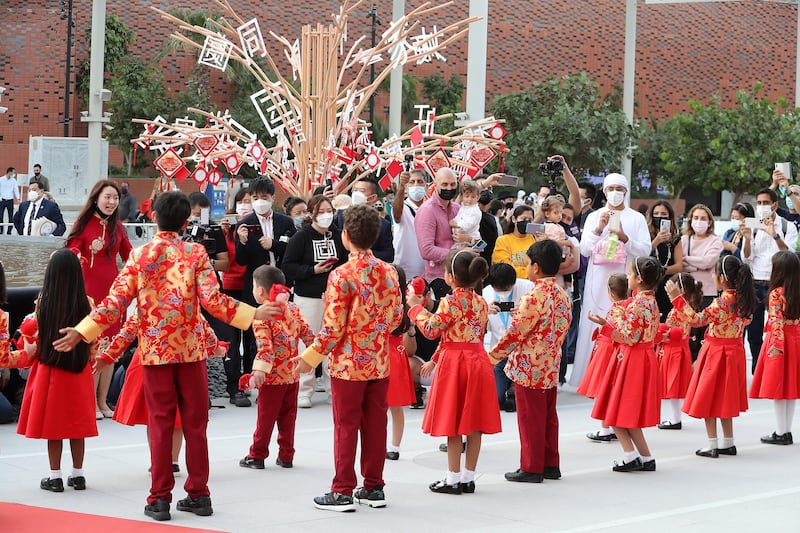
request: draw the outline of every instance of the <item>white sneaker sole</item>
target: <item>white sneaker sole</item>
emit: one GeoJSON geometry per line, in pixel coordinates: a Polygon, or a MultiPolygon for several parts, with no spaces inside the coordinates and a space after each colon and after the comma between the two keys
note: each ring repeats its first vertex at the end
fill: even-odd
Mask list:
{"type": "Polygon", "coordinates": [[[361,499],[354,497],[354,501],[360,505],[367,505],[372,508],[384,508],[387,504],[385,500],[375,501],[376,500],[361,499]]]}
{"type": "Polygon", "coordinates": [[[355,504],[341,505],[322,505],[315,502],[314,501],[314,505],[317,509],[338,512],[355,512],[356,509],[355,504]]]}

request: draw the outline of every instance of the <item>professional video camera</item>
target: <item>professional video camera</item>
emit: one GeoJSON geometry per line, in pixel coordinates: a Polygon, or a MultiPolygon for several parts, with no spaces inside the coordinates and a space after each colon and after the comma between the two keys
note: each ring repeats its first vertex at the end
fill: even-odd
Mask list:
{"type": "Polygon", "coordinates": [[[217,250],[218,235],[222,234],[222,229],[220,225],[213,225],[193,224],[187,227],[182,237],[184,241],[202,244],[205,248],[209,257],[213,257],[219,251],[226,251],[224,250],[217,250]]]}
{"type": "Polygon", "coordinates": [[[562,176],[564,167],[563,162],[559,159],[550,159],[545,162],[540,164],[539,168],[542,174],[549,177],[548,184],[551,190],[552,191],[556,191],[557,187],[555,179],[562,176]]]}

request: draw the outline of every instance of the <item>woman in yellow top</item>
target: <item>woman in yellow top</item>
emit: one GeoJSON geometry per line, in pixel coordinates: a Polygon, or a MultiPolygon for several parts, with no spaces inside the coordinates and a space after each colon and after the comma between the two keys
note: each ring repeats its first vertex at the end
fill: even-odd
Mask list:
{"type": "Polygon", "coordinates": [[[534,212],[532,208],[524,204],[515,208],[505,234],[497,239],[492,257],[492,263],[506,263],[515,268],[518,278],[527,279],[527,266],[529,261],[526,252],[535,241],[534,235],[526,234],[526,225],[534,220],[534,212]]]}

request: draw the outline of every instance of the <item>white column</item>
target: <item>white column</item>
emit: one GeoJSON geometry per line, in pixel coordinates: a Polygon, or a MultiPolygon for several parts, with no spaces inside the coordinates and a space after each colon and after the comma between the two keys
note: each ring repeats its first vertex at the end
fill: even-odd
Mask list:
{"type": "MultiPolygon", "coordinates": [[[[623,111],[629,124],[633,124],[635,80],[636,27],[636,16],[637,0],[626,0],[625,33],[624,70],[623,93],[623,111]]],[[[629,151],[627,150],[622,162],[622,174],[626,176],[631,183],[632,181],[631,171],[632,165],[629,151]]]]}
{"type": "Polygon", "coordinates": [[[467,86],[466,105],[467,121],[473,122],[485,119],[486,76],[489,0],[470,0],[469,17],[482,17],[479,21],[474,22],[469,26],[468,49],[467,86]]]}
{"type": "Polygon", "coordinates": [[[91,35],[90,66],[89,113],[85,120],[88,124],[88,160],[86,185],[90,188],[98,181],[106,177],[101,175],[102,163],[102,136],[103,108],[102,99],[104,64],[105,23],[106,5],[106,0],[93,0],[91,35]]]}
{"type": "MultiPolygon", "coordinates": [[[[400,136],[402,124],[402,83],[403,67],[399,65],[393,69],[390,78],[390,101],[389,124],[389,135],[396,134],[400,136]]],[[[393,0],[393,13],[392,20],[396,21],[402,18],[405,14],[405,0],[393,0]]]]}

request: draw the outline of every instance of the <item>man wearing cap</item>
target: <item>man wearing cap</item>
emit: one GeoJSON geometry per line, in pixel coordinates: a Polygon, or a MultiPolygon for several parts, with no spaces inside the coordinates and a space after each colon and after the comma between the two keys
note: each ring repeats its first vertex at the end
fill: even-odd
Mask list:
{"type": "Polygon", "coordinates": [[[604,317],[611,306],[607,289],[607,281],[610,274],[617,273],[627,274],[629,265],[635,257],[650,255],[651,243],[646,220],[640,213],[626,205],[629,188],[627,179],[622,174],[612,173],[605,177],[603,188],[607,201],[606,206],[590,213],[586,220],[580,243],[581,255],[589,258],[573,368],[569,381],[570,385],[578,386],[583,377],[592,347],[592,333],[596,325],[586,317],[588,312],[604,317]],[[613,251],[615,246],[623,252],[607,253],[612,233],[618,237],[618,243],[611,245],[613,251]]]}

